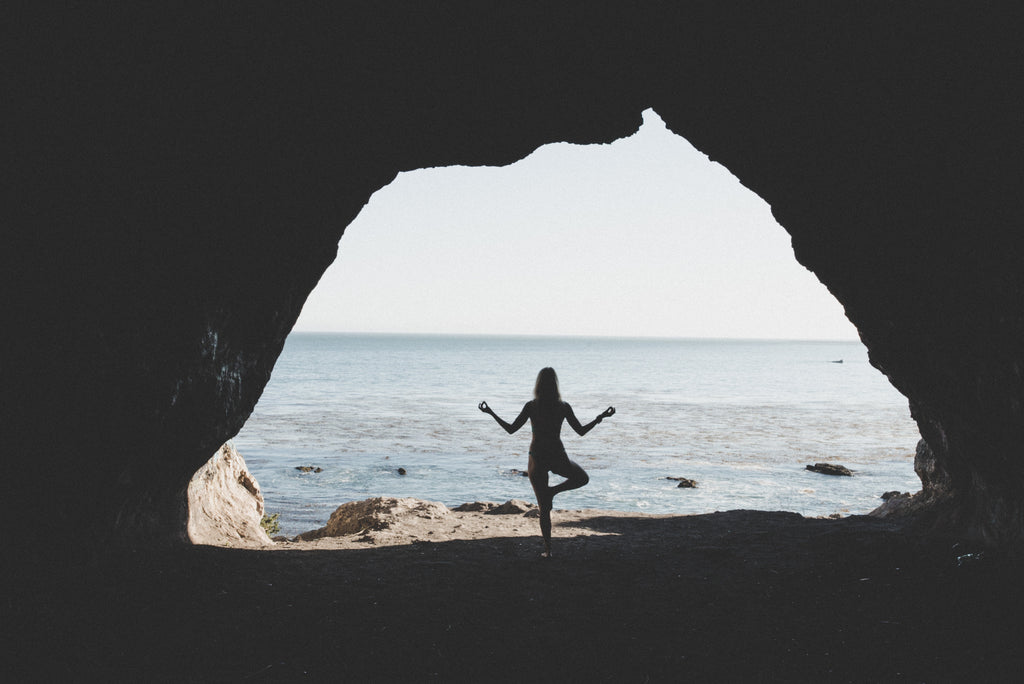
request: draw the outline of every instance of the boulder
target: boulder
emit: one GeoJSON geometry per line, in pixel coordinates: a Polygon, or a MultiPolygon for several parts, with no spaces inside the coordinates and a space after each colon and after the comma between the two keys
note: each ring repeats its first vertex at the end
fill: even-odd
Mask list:
{"type": "Polygon", "coordinates": [[[479,501],[475,502],[470,502],[464,503],[452,509],[457,512],[487,512],[496,507],[497,504],[490,502],[482,502],[479,501]]]}
{"type": "Polygon", "coordinates": [[[488,514],[497,515],[503,515],[524,514],[537,507],[536,505],[522,500],[510,499],[504,503],[494,507],[484,512],[488,514]]]}
{"type": "Polygon", "coordinates": [[[222,446],[193,476],[188,486],[188,513],[187,534],[192,543],[222,546],[243,547],[264,547],[273,543],[260,524],[264,514],[264,502],[260,488],[252,474],[248,472],[244,459],[229,442],[222,446]]]}
{"type": "Polygon", "coordinates": [[[303,473],[308,473],[312,472],[314,473],[318,473],[322,472],[323,468],[316,466],[297,466],[295,469],[303,473]]]}
{"type": "Polygon", "coordinates": [[[932,500],[938,500],[951,497],[954,492],[953,478],[924,439],[919,439],[915,450],[914,469],[922,484],[922,493],[932,500]]]}
{"type": "Polygon", "coordinates": [[[525,514],[532,510],[537,508],[536,504],[530,503],[522,500],[510,499],[504,503],[498,504],[491,502],[478,502],[464,503],[453,509],[455,512],[480,512],[493,515],[504,515],[525,514]]]}
{"type": "MultiPolygon", "coordinates": [[[[920,515],[922,522],[930,519],[930,525],[942,520],[941,516],[936,518],[936,511],[932,510],[935,506],[951,499],[954,495],[952,479],[925,440],[921,438],[916,445],[914,468],[922,484],[922,490],[914,494],[887,492],[882,495],[883,503],[868,514],[873,517],[905,517],[913,515],[920,515]]],[[[960,525],[959,521],[947,521],[941,524],[953,530],[960,525]]]]}
{"type": "Polygon", "coordinates": [[[822,463],[818,463],[811,465],[807,465],[805,469],[827,475],[840,476],[852,476],[853,474],[850,470],[843,466],[838,464],[822,463]]]}
{"type": "Polygon", "coordinates": [[[325,527],[303,533],[297,536],[299,540],[308,541],[330,536],[343,536],[368,531],[381,531],[397,525],[410,518],[436,519],[450,516],[450,510],[442,503],[411,498],[376,497],[370,499],[345,503],[340,506],[334,511],[325,527]]]}
{"type": "Polygon", "coordinates": [[[677,488],[696,488],[698,483],[694,480],[682,477],[669,476],[664,479],[678,482],[677,488]]]}

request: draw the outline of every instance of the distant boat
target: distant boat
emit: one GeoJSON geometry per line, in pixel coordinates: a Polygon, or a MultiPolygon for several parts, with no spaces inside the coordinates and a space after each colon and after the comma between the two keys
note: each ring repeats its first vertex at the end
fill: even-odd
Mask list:
{"type": "Polygon", "coordinates": [[[838,359],[840,360],[833,360],[832,363],[842,364],[843,363],[843,359],[838,359]]]}

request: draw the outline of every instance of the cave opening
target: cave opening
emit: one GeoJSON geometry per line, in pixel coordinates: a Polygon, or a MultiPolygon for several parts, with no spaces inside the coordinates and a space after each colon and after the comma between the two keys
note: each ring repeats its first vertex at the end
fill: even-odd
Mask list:
{"type": "Polygon", "coordinates": [[[278,513],[286,537],[321,526],[340,503],[377,496],[407,496],[455,505],[473,500],[533,499],[528,481],[516,473],[526,468],[528,430],[510,438],[475,409],[482,398],[510,420],[529,396],[537,369],[551,364],[561,373],[563,394],[583,419],[612,404],[620,413],[583,440],[563,434],[570,455],[591,472],[591,484],[556,501],[556,506],[681,514],[733,509],[792,510],[808,515],[863,513],[880,504],[883,491],[918,491],[911,455],[919,435],[902,396],[874,368],[838,302],[794,257],[788,238],[764,201],[670,130],[651,109],[637,134],[606,145],[551,144],[509,167],[448,167],[407,172],[375,194],[341,239],[338,258],[309,297],[260,402],[234,442],[262,487],[268,514],[278,513]],[[805,471],[805,465],[823,460],[853,468],[854,478],[835,478],[805,471]],[[698,488],[680,492],[669,476],[695,479],[698,488]]]}

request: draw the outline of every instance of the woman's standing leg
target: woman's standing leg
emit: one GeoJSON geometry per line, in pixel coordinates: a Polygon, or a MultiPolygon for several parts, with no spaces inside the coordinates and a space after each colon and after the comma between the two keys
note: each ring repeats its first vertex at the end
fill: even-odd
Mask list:
{"type": "Polygon", "coordinates": [[[548,473],[547,469],[536,465],[531,456],[528,469],[529,478],[537,499],[540,512],[540,526],[545,548],[544,556],[549,557],[551,552],[551,530],[552,490],[548,485],[548,473]]]}

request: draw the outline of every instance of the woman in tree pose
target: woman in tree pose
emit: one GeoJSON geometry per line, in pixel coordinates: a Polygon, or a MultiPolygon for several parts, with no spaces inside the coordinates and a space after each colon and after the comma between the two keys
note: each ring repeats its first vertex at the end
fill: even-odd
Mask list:
{"type": "Polygon", "coordinates": [[[533,400],[526,403],[518,417],[510,424],[495,414],[484,400],[478,407],[481,411],[490,415],[511,435],[530,420],[533,434],[529,454],[528,474],[540,508],[540,524],[545,548],[544,557],[551,557],[551,513],[554,496],[558,493],[582,487],[589,482],[589,477],[580,465],[569,459],[560,438],[560,429],[564,419],[579,436],[584,435],[605,418],[614,415],[615,409],[611,406],[586,425],[581,425],[569,404],[561,400],[557,376],[553,368],[547,367],[540,371],[536,380],[533,400]],[[554,486],[548,486],[548,471],[568,479],[554,486]]]}

